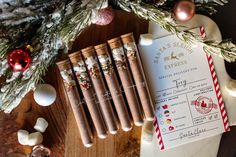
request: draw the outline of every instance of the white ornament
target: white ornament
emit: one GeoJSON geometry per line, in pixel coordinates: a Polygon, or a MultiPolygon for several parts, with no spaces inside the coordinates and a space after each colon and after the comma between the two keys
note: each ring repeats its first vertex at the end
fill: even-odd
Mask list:
{"type": "Polygon", "coordinates": [[[153,41],[153,37],[152,34],[141,34],[139,40],[139,44],[145,46],[151,45],[153,41]]]}
{"type": "Polygon", "coordinates": [[[39,132],[35,132],[30,134],[29,133],[27,145],[32,146],[40,144],[43,142],[43,135],[39,132]]]}
{"type": "Polygon", "coordinates": [[[225,88],[228,93],[229,94],[234,97],[236,97],[236,80],[231,79],[226,83],[225,88]]]}
{"type": "Polygon", "coordinates": [[[28,145],[29,132],[25,130],[18,130],[17,134],[18,142],[22,145],[28,145]]]}
{"type": "Polygon", "coordinates": [[[41,118],[38,118],[34,127],[34,129],[42,133],[45,132],[46,128],[48,127],[48,123],[44,118],[40,117],[41,118]]]}
{"type": "Polygon", "coordinates": [[[48,106],[52,104],[56,99],[56,91],[54,87],[48,84],[40,84],[38,85],[37,85],[35,90],[34,93],[34,99],[39,105],[44,106],[48,106]]]}

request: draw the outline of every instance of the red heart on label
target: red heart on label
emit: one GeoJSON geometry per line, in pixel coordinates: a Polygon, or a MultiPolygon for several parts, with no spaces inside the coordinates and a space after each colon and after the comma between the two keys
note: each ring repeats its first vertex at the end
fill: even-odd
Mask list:
{"type": "Polygon", "coordinates": [[[207,104],[203,101],[201,103],[201,107],[204,108],[206,108],[207,104]]]}
{"type": "Polygon", "coordinates": [[[169,126],[169,131],[173,131],[174,129],[174,127],[173,126],[169,126]]]}
{"type": "Polygon", "coordinates": [[[162,106],[163,109],[167,109],[168,107],[168,105],[166,104],[162,106]]]}

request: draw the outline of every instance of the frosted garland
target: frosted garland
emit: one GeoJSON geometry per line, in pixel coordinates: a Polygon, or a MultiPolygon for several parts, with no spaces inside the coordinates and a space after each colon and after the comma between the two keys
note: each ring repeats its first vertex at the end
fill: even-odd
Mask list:
{"type": "Polygon", "coordinates": [[[228,3],[228,0],[193,0],[196,2],[201,3],[205,3],[214,2],[220,5],[225,5],[223,4],[228,3]]]}
{"type": "MultiPolygon", "coordinates": [[[[45,0],[28,0],[24,1],[10,0],[0,0],[0,20],[2,25],[0,33],[0,56],[1,60],[0,67],[0,77],[6,75],[8,82],[4,82],[0,95],[0,110],[3,110],[8,113],[19,104],[20,100],[25,96],[27,92],[34,88],[36,84],[40,82],[46,73],[47,69],[55,60],[58,54],[58,49],[64,49],[64,52],[67,52],[71,43],[84,28],[91,24],[92,20],[91,17],[93,10],[104,8],[108,5],[107,0],[84,0],[80,1],[72,0],[68,2],[67,0],[53,0],[49,1],[45,0]],[[6,58],[9,50],[18,47],[24,46],[29,41],[33,41],[29,44],[33,45],[34,51],[32,54],[32,68],[27,69],[24,73],[17,75],[9,69],[6,58]],[[27,40],[19,40],[19,37],[23,34],[27,34],[27,40]],[[28,33],[28,30],[32,29],[37,24],[36,30],[29,31],[33,33],[28,33]]],[[[235,61],[236,57],[236,45],[229,41],[225,40],[220,42],[216,41],[204,41],[189,31],[181,32],[179,27],[171,17],[171,12],[163,10],[148,4],[141,3],[141,1],[120,0],[116,2],[123,10],[132,11],[137,15],[147,20],[153,21],[169,32],[174,33],[182,40],[190,44],[202,44],[204,48],[208,53],[222,56],[226,61],[231,62],[235,61]]],[[[228,2],[227,0],[195,0],[197,7],[201,9],[207,8],[216,13],[215,6],[224,4],[228,2]]],[[[119,68],[127,68],[121,65],[119,68]]],[[[160,0],[159,2],[165,1],[164,0],[160,0]]],[[[208,9],[207,12],[211,13],[208,9]]],[[[119,63],[122,63],[120,59],[119,63]]]]}
{"type": "MultiPolygon", "coordinates": [[[[63,21],[64,17],[64,1],[62,1],[58,7],[57,11],[49,15],[49,18],[45,19],[46,14],[43,10],[39,10],[33,6],[30,6],[26,9],[22,7],[22,8],[15,9],[15,11],[8,10],[9,5],[16,7],[17,5],[21,6],[28,5],[26,1],[22,2],[20,1],[18,2],[14,0],[8,1],[4,0],[0,2],[0,9],[4,12],[0,13],[0,18],[5,20],[3,24],[13,25],[17,24],[18,25],[25,21],[25,17],[31,19],[36,20],[40,18],[43,20],[42,25],[37,31],[35,36],[32,41],[33,41],[32,45],[34,48],[34,53],[37,55],[33,55],[32,59],[32,63],[30,67],[23,73],[18,74],[14,72],[10,73],[8,80],[5,84],[1,89],[0,96],[0,110],[4,110],[4,112],[9,113],[19,104],[21,100],[30,90],[35,88],[36,84],[41,80],[41,76],[45,75],[48,66],[52,64],[58,54],[58,50],[63,47],[66,49],[68,45],[67,38],[62,40],[62,39],[58,31],[58,27],[63,21]],[[32,11],[30,10],[34,10],[34,13],[38,11],[37,15],[31,15],[32,11]],[[17,81],[23,81],[20,83],[16,84],[17,81]],[[13,18],[17,15],[17,17],[23,17],[21,18],[13,18]],[[13,12],[17,14],[12,15],[13,12]]],[[[10,70],[7,63],[7,58],[1,60],[0,68],[0,76],[5,75],[8,70],[10,70]]],[[[72,15],[76,2],[77,1],[73,1],[68,4],[66,8],[68,12],[65,15],[70,16],[70,12],[72,15]]],[[[100,5],[98,7],[102,5],[106,0],[97,0],[94,4],[94,1],[90,1],[87,5],[95,7],[94,5],[100,5]]],[[[45,9],[52,4],[59,3],[59,1],[56,0],[39,5],[44,5],[44,7],[36,6],[41,9],[45,9]]],[[[79,29],[81,29],[87,25],[85,25],[79,29]]],[[[76,37],[75,35],[71,37],[76,37]]]]}

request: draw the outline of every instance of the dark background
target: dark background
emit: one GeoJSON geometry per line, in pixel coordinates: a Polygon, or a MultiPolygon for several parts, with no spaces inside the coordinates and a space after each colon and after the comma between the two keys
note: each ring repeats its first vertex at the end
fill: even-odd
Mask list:
{"type": "MultiPolygon", "coordinates": [[[[211,17],[217,24],[219,27],[222,34],[222,38],[225,39],[232,39],[233,43],[235,43],[236,45],[236,0],[229,0],[229,3],[224,6],[220,6],[217,10],[219,11],[211,17]]],[[[236,157],[236,125],[235,127],[231,127],[231,131],[227,133],[224,133],[222,137],[220,147],[218,153],[218,157],[236,157]]],[[[225,62],[227,72],[231,77],[232,78],[236,79],[236,63],[229,63],[225,62]]],[[[236,108],[236,103],[235,106],[236,108]]]]}
{"type": "MultiPolygon", "coordinates": [[[[211,17],[217,24],[222,34],[222,38],[225,39],[231,39],[236,45],[236,0],[229,0],[229,3],[223,6],[221,6],[217,8],[218,12],[212,16],[211,17]]],[[[226,68],[228,73],[232,78],[236,79],[236,72],[235,67],[236,69],[236,63],[227,63],[226,61],[226,68]]]]}

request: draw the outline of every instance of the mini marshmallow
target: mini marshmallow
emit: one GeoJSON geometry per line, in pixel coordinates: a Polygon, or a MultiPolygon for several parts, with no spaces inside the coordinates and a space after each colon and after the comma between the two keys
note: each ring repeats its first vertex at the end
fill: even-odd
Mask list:
{"type": "Polygon", "coordinates": [[[36,129],[37,131],[42,133],[45,132],[46,128],[48,127],[48,123],[45,119],[40,117],[41,118],[38,118],[34,127],[35,131],[36,129]]]}
{"type": "Polygon", "coordinates": [[[141,34],[139,40],[139,44],[145,46],[151,45],[153,41],[153,35],[151,34],[141,34]]]}
{"type": "Polygon", "coordinates": [[[234,96],[232,97],[236,97],[236,80],[231,79],[229,80],[228,81],[225,86],[225,88],[229,95],[234,96]]]}
{"type": "Polygon", "coordinates": [[[43,135],[39,132],[35,132],[30,134],[29,135],[28,141],[27,145],[32,146],[40,144],[43,142],[43,135]]]}
{"type": "Polygon", "coordinates": [[[28,144],[29,132],[25,130],[18,130],[17,134],[18,140],[18,142],[22,145],[27,145],[28,144]]]}
{"type": "Polygon", "coordinates": [[[142,134],[142,141],[145,143],[151,143],[153,138],[153,122],[151,121],[145,121],[144,124],[142,134]]]}

